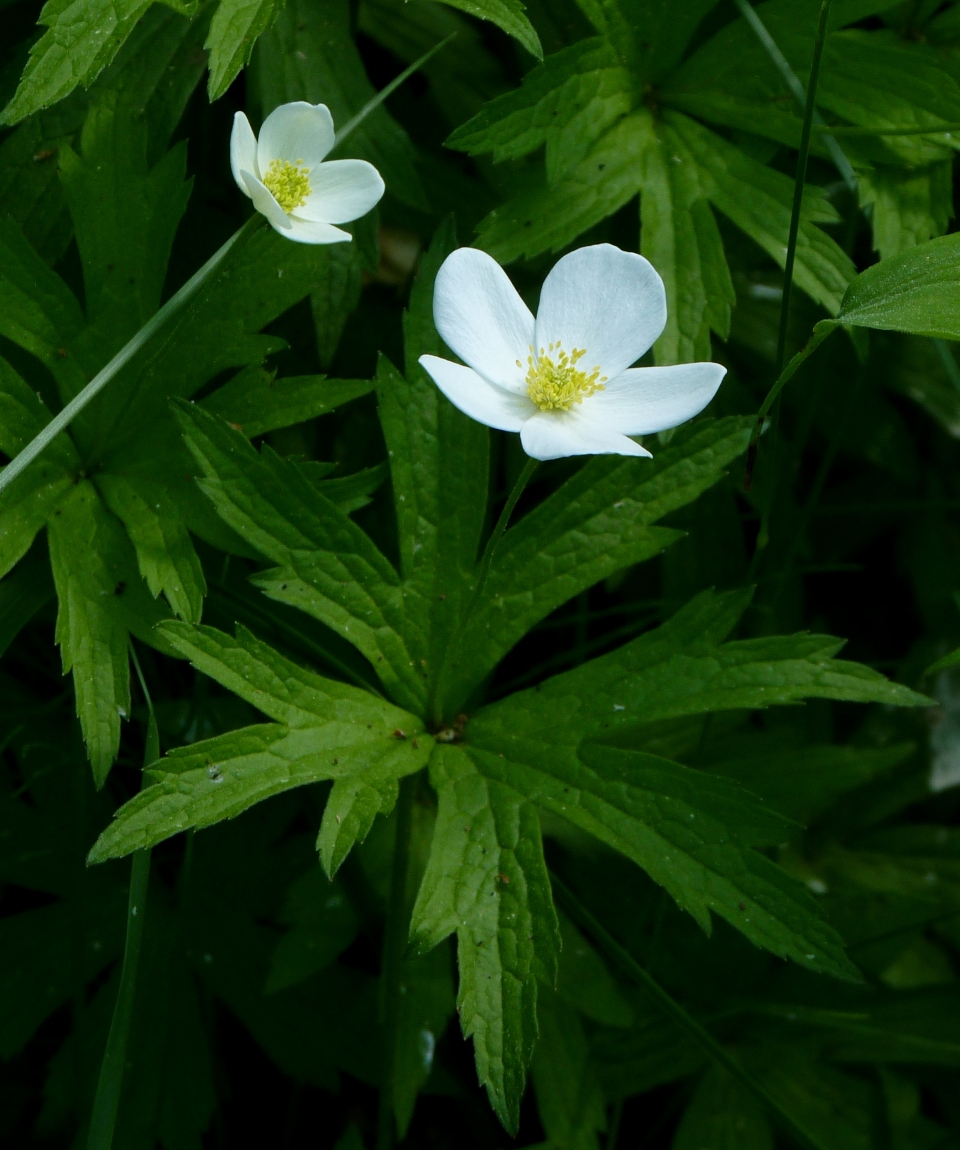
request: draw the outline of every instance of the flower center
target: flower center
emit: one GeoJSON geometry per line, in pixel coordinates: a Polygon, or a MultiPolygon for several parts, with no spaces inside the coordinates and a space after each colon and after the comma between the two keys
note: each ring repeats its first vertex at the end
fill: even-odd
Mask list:
{"type": "MultiPolygon", "coordinates": [[[[568,356],[558,342],[550,344],[548,349],[540,348],[538,356],[531,345],[526,380],[527,392],[531,400],[543,411],[567,411],[574,404],[604,388],[607,377],[600,377],[600,368],[594,368],[590,374],[576,366],[585,353],[585,349],[574,348],[568,356]]],[[[522,366],[518,359],[517,365],[522,366]]]]}
{"type": "Polygon", "coordinates": [[[263,179],[264,184],[287,214],[306,204],[306,198],[311,190],[308,174],[303,165],[303,159],[298,159],[295,164],[287,160],[273,159],[263,179]]]}

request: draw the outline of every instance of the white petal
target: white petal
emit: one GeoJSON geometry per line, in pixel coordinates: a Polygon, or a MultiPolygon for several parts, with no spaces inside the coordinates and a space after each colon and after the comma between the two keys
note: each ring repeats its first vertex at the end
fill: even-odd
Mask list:
{"type": "Polygon", "coordinates": [[[562,258],[549,273],[543,285],[536,323],[537,349],[558,341],[569,354],[574,347],[587,350],[579,365],[589,373],[595,368],[611,380],[620,374],[646,352],[663,330],[666,322],[666,298],[662,280],[649,261],[636,253],[624,252],[608,243],[578,249],[562,258]]]}
{"type": "Polygon", "coordinates": [[[316,166],[310,176],[311,192],[303,205],[296,209],[296,214],[301,218],[317,222],[337,224],[352,221],[364,215],[374,207],[382,197],[385,189],[383,180],[375,167],[364,160],[348,159],[327,162],[316,166]]]}
{"type": "Polygon", "coordinates": [[[240,190],[249,197],[250,193],[241,175],[244,170],[258,175],[256,156],[257,148],[257,141],[247,118],[243,112],[236,112],[234,119],[230,144],[230,157],[232,174],[240,190]]]}
{"type": "Polygon", "coordinates": [[[616,454],[632,456],[651,457],[651,453],[619,432],[589,422],[578,412],[538,412],[521,428],[521,443],[526,453],[534,459],[545,460],[585,454],[616,454]]]}
{"type": "Polygon", "coordinates": [[[330,224],[306,220],[291,214],[288,218],[291,230],[283,233],[286,237],[298,242],[312,244],[326,244],[353,241],[351,234],[330,224]]]}
{"type": "Polygon", "coordinates": [[[533,317],[500,265],[491,257],[478,249],[460,248],[446,258],[437,276],[434,293],[434,319],[438,331],[445,342],[462,360],[490,382],[518,394],[526,395],[527,356],[534,339],[534,322],[533,317]]]}
{"type": "Polygon", "coordinates": [[[291,225],[290,219],[278,203],[272,194],[259,179],[246,170],[241,170],[240,175],[253,202],[256,209],[263,214],[276,229],[289,232],[291,225]]]}
{"type": "Polygon", "coordinates": [[[267,116],[261,127],[258,143],[258,161],[260,174],[266,173],[272,159],[287,160],[293,163],[301,160],[309,171],[320,163],[333,146],[335,136],[332,117],[326,106],[297,101],[279,106],[267,116]]]}
{"type": "Polygon", "coordinates": [[[513,432],[519,431],[530,417],[538,411],[535,404],[525,396],[520,396],[491,384],[472,369],[435,356],[425,355],[418,360],[446,397],[461,411],[473,419],[490,427],[513,432]]]}
{"type": "Polygon", "coordinates": [[[605,385],[603,390],[595,393],[582,401],[583,415],[589,422],[630,435],[648,434],[678,426],[703,410],[715,395],[726,373],[726,368],[716,363],[702,362],[684,365],[630,369],[605,385]]]}

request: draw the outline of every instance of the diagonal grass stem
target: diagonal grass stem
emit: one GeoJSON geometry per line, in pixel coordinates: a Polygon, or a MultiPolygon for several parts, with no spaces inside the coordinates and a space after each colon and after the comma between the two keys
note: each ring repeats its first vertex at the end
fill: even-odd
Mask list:
{"type": "MultiPolygon", "coordinates": [[[[736,6],[771,58],[802,110],[806,107],[806,92],[802,83],[753,7],[748,0],[733,0],[736,6]]],[[[857,178],[852,165],[832,134],[833,129],[825,123],[819,112],[814,108],[813,121],[830,156],[851,193],[857,194],[857,178]]]]}

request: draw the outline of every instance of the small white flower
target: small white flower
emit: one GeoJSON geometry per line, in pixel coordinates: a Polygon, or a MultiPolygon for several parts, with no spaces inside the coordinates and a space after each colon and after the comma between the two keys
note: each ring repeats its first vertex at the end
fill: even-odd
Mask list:
{"type": "Polygon", "coordinates": [[[468,416],[491,427],[519,433],[526,454],[540,460],[583,454],[611,453],[650,457],[650,452],[629,438],[673,428],[698,414],[715,395],[727,369],[715,362],[644,368],[629,367],[655,342],[666,324],[666,297],[661,277],[644,257],[604,244],[578,249],[559,260],[543,283],[537,317],[533,317],[497,261],[479,249],[459,248],[446,259],[435,279],[434,316],[439,335],[467,366],[425,354],[419,361],[448,399],[468,416]]]}
{"type": "Polygon", "coordinates": [[[258,140],[242,111],[235,114],[231,140],[231,169],[238,186],[277,231],[288,238],[303,243],[322,244],[350,241],[351,234],[333,226],[360,218],[380,201],[385,185],[376,167],[363,160],[351,159],[322,162],[336,141],[332,117],[327,107],[299,101],[279,106],[264,120],[258,140]]]}

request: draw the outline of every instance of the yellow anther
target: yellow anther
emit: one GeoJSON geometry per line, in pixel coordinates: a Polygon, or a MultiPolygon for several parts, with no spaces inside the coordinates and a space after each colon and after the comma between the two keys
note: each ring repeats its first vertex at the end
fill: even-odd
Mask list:
{"type": "Polygon", "coordinates": [[[586,354],[585,349],[573,349],[569,355],[561,349],[560,342],[549,344],[549,352],[542,347],[536,359],[532,353],[528,358],[527,389],[529,397],[543,411],[568,411],[574,404],[602,389],[608,377],[600,377],[600,368],[594,368],[590,374],[577,367],[579,360],[586,354]]]}
{"type": "Polygon", "coordinates": [[[302,160],[297,160],[295,164],[287,160],[273,159],[263,179],[263,183],[272,194],[284,212],[289,213],[306,204],[306,198],[311,190],[308,173],[304,169],[302,160]]]}

